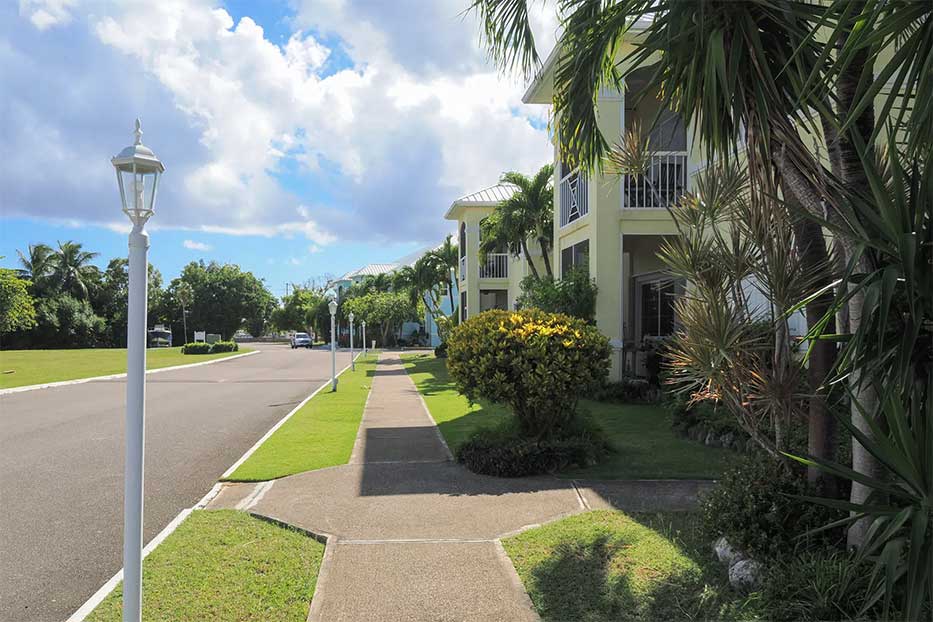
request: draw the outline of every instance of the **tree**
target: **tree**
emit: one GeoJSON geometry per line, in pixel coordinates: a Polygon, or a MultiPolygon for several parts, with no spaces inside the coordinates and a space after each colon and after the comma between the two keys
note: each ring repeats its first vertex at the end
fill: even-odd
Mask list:
{"type": "Polygon", "coordinates": [[[457,308],[454,298],[454,276],[459,263],[459,250],[457,244],[452,243],[452,235],[448,235],[445,239],[444,243],[439,247],[430,251],[426,254],[443,272],[445,276],[444,282],[446,283],[450,305],[451,313],[455,315],[457,308]]]}
{"type": "Polygon", "coordinates": [[[277,308],[272,317],[272,323],[278,330],[287,331],[307,331],[309,326],[314,323],[314,311],[323,297],[320,292],[296,287],[291,295],[283,297],[283,305],[277,308]]]}
{"type": "Polygon", "coordinates": [[[171,282],[170,289],[175,292],[182,283],[188,284],[193,292],[193,300],[189,314],[194,329],[221,333],[225,339],[230,339],[238,329],[245,326],[255,336],[261,335],[275,307],[275,299],[260,279],[232,264],[206,263],[202,261],[190,263],[184,267],[180,276],[171,282]]]}
{"type": "Polygon", "coordinates": [[[53,272],[55,261],[54,250],[49,246],[44,244],[28,245],[27,254],[17,250],[23,270],[23,276],[30,281],[33,294],[38,296],[47,291],[48,279],[53,272]]]}
{"type": "MultiPolygon", "coordinates": [[[[94,290],[89,301],[94,309],[105,318],[107,326],[105,341],[113,347],[125,347],[127,334],[127,312],[129,279],[128,270],[128,260],[124,258],[115,258],[110,261],[103,273],[99,286],[88,290],[94,290]]],[[[157,323],[157,319],[163,315],[163,305],[161,285],[162,281],[161,273],[150,263],[148,267],[147,316],[147,324],[151,326],[157,323]]],[[[87,270],[84,275],[86,285],[90,280],[87,270]]]]}
{"type": "Polygon", "coordinates": [[[480,253],[482,257],[500,247],[505,247],[514,257],[523,254],[535,278],[540,277],[528,249],[528,239],[536,240],[541,250],[546,275],[553,277],[550,260],[553,231],[553,194],[551,183],[554,165],[546,164],[531,178],[517,172],[506,172],[500,179],[501,183],[513,185],[516,189],[512,196],[498,204],[493,212],[481,225],[480,253]]]}
{"type": "Polygon", "coordinates": [[[35,310],[32,297],[29,293],[29,281],[18,277],[13,270],[0,268],[0,335],[16,331],[26,330],[36,325],[35,310]]]}
{"type": "Polygon", "coordinates": [[[85,301],[89,298],[88,282],[89,274],[96,268],[89,263],[99,254],[95,252],[84,251],[81,244],[71,241],[58,243],[58,249],[54,251],[54,261],[52,265],[52,278],[60,291],[70,294],[85,301]]]}
{"type": "Polygon", "coordinates": [[[181,281],[175,289],[174,294],[175,299],[181,307],[182,312],[183,334],[183,343],[187,343],[187,310],[191,305],[194,299],[194,294],[193,290],[189,284],[181,281]]]}
{"type": "Polygon", "coordinates": [[[416,310],[409,296],[404,293],[394,292],[371,292],[364,295],[348,299],[342,304],[344,314],[354,313],[358,321],[366,321],[368,327],[374,328],[379,325],[381,334],[381,345],[387,345],[389,335],[401,327],[402,323],[416,317],[416,310]]]}

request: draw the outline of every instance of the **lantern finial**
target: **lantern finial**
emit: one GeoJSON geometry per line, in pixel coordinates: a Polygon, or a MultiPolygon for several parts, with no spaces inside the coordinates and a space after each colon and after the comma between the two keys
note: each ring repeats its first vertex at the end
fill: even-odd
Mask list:
{"type": "Polygon", "coordinates": [[[139,118],[136,118],[135,123],[135,130],[134,132],[135,138],[134,144],[137,145],[143,144],[141,142],[142,135],[143,133],[141,129],[141,122],[139,118]]]}

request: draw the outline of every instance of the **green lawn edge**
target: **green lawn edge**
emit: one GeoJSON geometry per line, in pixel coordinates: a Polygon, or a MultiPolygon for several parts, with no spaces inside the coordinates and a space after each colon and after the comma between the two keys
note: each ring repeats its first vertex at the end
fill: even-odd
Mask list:
{"type": "MultiPolygon", "coordinates": [[[[143,619],[149,622],[176,622],[182,620],[237,620],[243,622],[305,622],[313,595],[324,552],[324,545],[300,531],[280,526],[236,510],[195,510],[143,561],[143,619]]],[[[86,622],[119,622],[122,618],[122,582],[86,618],[86,622]]]]}
{"type": "MultiPolygon", "coordinates": [[[[42,350],[0,350],[0,389],[12,388],[126,373],[126,349],[89,348],[85,349],[42,350]]],[[[151,370],[227,358],[253,351],[244,347],[238,351],[203,355],[181,354],[181,347],[147,349],[147,369],[151,370]]]]}
{"type": "Polygon", "coordinates": [[[698,514],[684,512],[628,513],[612,510],[598,510],[580,514],[540,526],[501,541],[536,609],[543,621],[585,620],[589,622],[696,619],[703,620],[743,620],[758,619],[753,602],[730,589],[725,568],[716,561],[702,531],[698,514]]]}
{"type": "MultiPolygon", "coordinates": [[[[596,465],[581,469],[573,469],[557,474],[561,477],[580,479],[716,479],[739,459],[739,454],[726,449],[714,448],[678,436],[673,432],[670,412],[662,406],[651,404],[623,404],[581,400],[580,407],[605,433],[615,452],[596,465]]],[[[412,354],[401,356],[406,370],[423,397],[430,413],[453,453],[478,429],[497,426],[511,415],[504,406],[482,402],[470,405],[468,400],[457,392],[447,372],[445,359],[438,359],[432,354],[412,354]]]]}
{"type": "Polygon", "coordinates": [[[221,481],[240,482],[267,481],[307,471],[345,464],[349,461],[363,414],[364,407],[370,392],[377,359],[376,354],[358,358],[355,371],[347,370],[339,376],[337,392],[332,392],[326,388],[320,391],[278,429],[245,461],[230,475],[221,481]]]}

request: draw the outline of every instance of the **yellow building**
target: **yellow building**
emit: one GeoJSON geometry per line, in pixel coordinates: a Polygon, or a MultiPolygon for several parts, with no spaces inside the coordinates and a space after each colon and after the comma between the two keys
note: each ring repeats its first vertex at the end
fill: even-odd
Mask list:
{"type": "MultiPolygon", "coordinates": [[[[521,257],[513,257],[503,249],[493,253],[488,253],[485,262],[480,263],[479,250],[481,235],[480,224],[495,208],[499,203],[511,197],[515,190],[513,186],[506,184],[498,184],[462,197],[453,202],[444,218],[457,222],[457,235],[460,258],[458,273],[461,320],[491,309],[514,309],[520,290],[520,282],[528,273],[528,263],[521,257]]],[[[528,247],[535,265],[541,269],[543,262],[538,247],[528,247]]]]}

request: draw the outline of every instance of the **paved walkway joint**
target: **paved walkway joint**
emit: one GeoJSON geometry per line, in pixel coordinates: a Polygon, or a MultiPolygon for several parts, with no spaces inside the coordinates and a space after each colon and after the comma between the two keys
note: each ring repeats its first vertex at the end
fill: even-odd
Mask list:
{"type": "Polygon", "coordinates": [[[290,476],[271,483],[225,485],[208,507],[244,509],[327,538],[327,547],[308,621],[516,621],[539,619],[500,541],[501,537],[578,512],[602,508],[673,510],[690,508],[703,482],[577,482],[550,477],[511,479],[494,478],[473,474],[452,461],[451,454],[396,353],[381,354],[349,464],[290,476]]]}

